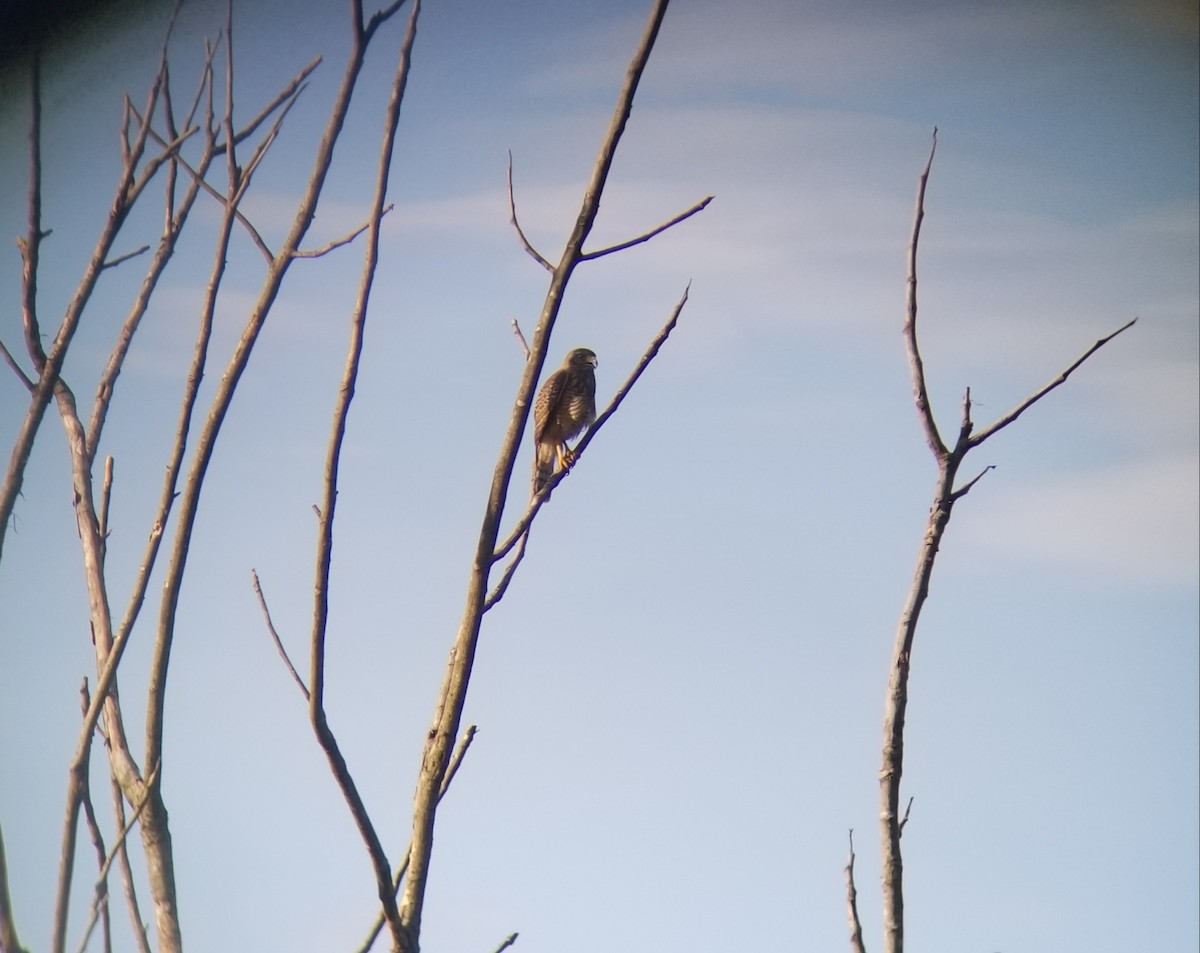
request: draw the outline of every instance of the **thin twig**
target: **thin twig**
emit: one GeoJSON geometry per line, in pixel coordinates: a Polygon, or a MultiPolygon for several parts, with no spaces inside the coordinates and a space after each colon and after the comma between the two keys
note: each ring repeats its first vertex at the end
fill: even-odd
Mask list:
{"type": "Polygon", "coordinates": [[[968,482],[959,488],[953,491],[951,495],[951,500],[956,501],[967,494],[978,481],[990,471],[995,469],[995,465],[988,465],[976,476],[968,482]]]}
{"type": "Polygon", "coordinates": [[[109,527],[108,520],[113,478],[114,458],[110,455],[106,457],[102,487],[100,512],[99,517],[99,534],[105,550],[109,533],[109,527]]]}
{"type": "Polygon", "coordinates": [[[705,198],[687,210],[677,215],[668,221],[639,236],[624,242],[598,250],[584,253],[581,257],[581,261],[592,260],[627,249],[647,241],[705,209],[715,197],[711,195],[705,198]]]}
{"type": "Polygon", "coordinates": [[[302,69],[268,104],[264,106],[260,113],[235,134],[234,139],[235,143],[239,143],[251,136],[262,123],[281,105],[290,98],[298,94],[303,83],[322,62],[323,57],[319,55],[302,69]]]}
{"type": "Polygon", "coordinates": [[[512,329],[522,350],[526,362],[528,362],[531,356],[530,350],[526,340],[517,320],[514,318],[511,322],[512,329]]]}
{"type": "Polygon", "coordinates": [[[847,897],[847,912],[851,937],[851,946],[854,953],[865,953],[865,948],[861,923],[857,908],[857,893],[855,885],[854,874],[855,855],[853,843],[853,829],[849,829],[849,856],[847,864],[844,870],[845,874],[847,897]]]}
{"type": "Polygon", "coordinates": [[[513,179],[513,169],[512,154],[509,150],[508,157],[507,178],[510,215],[510,221],[516,231],[523,248],[537,263],[553,274],[554,267],[545,257],[535,250],[525,235],[519,223],[515,206],[513,179]]]}
{"type": "MultiPolygon", "coordinates": [[[[341,238],[331,242],[322,248],[308,251],[298,250],[292,254],[292,258],[316,258],[321,257],[336,249],[344,246],[352,242],[371,227],[372,223],[368,222],[341,238]]],[[[394,209],[394,204],[390,203],[382,211],[381,217],[386,215],[394,209]]]]}
{"type": "MultiPolygon", "coordinates": [[[[371,37],[378,28],[395,14],[404,4],[407,0],[394,0],[391,4],[373,14],[368,22],[362,29],[362,36],[365,41],[369,41],[371,37]]],[[[361,4],[358,3],[360,17],[361,21],[361,4]]]]}
{"type": "MultiPolygon", "coordinates": [[[[483,609],[485,613],[492,608],[503,598],[518,567],[524,559],[531,526],[527,523],[519,537],[519,545],[515,554],[505,569],[501,578],[485,601],[483,609]]],[[[548,498],[548,493],[539,494],[540,499],[536,501],[539,506],[548,498]]]]}
{"type": "Polygon", "coordinates": [[[514,945],[519,935],[516,931],[505,939],[497,948],[493,953],[501,953],[506,949],[514,945]]]}
{"type": "Polygon", "coordinates": [[[150,250],[150,245],[144,245],[133,251],[106,261],[101,266],[102,270],[116,267],[125,262],[141,255],[150,250]]]}
{"type": "Polygon", "coordinates": [[[912,233],[908,251],[907,299],[906,303],[907,317],[904,327],[905,340],[916,405],[927,443],[936,458],[942,459],[948,451],[938,431],[931,408],[926,382],[924,368],[917,341],[917,256],[921,227],[924,216],[924,203],[927,184],[937,144],[937,127],[933,132],[931,149],[925,167],[920,175],[912,233]]]}
{"type": "Polygon", "coordinates": [[[272,638],[279,654],[302,694],[307,702],[310,697],[309,692],[290,659],[273,623],[260,583],[256,570],[252,569],[252,585],[262,611],[268,631],[272,638]]]}
{"type": "Polygon", "coordinates": [[[0,354],[8,365],[14,372],[25,387],[27,391],[31,393],[35,390],[36,386],[35,382],[30,378],[18,364],[6,345],[0,340],[0,354]]]}
{"type": "Polygon", "coordinates": [[[40,44],[34,44],[31,57],[30,98],[30,174],[28,192],[28,229],[25,237],[18,239],[23,265],[22,300],[22,314],[27,350],[39,375],[43,372],[46,356],[42,343],[37,307],[37,283],[41,240],[48,234],[42,228],[41,97],[41,61],[40,44]]]}
{"type": "Polygon", "coordinates": [[[1136,317],[1106,336],[1098,340],[1080,357],[1052,381],[1024,401],[1006,415],[988,427],[974,435],[970,440],[970,446],[977,446],[994,434],[1012,423],[1034,404],[1065,382],[1073,372],[1077,369],[1097,351],[1110,341],[1133,326],[1138,321],[1136,317]]]}
{"type": "MultiPolygon", "coordinates": [[[[98,824],[91,795],[89,775],[85,770],[82,777],[80,799],[86,822],[97,857],[99,873],[96,884],[90,919],[80,949],[81,953],[85,948],[98,919],[102,918],[105,953],[111,953],[111,922],[108,904],[106,854],[103,837],[98,824]]],[[[82,711],[85,716],[90,704],[87,679],[85,677],[80,689],[82,711]]]]}
{"type": "MultiPolygon", "coordinates": [[[[238,208],[234,213],[235,219],[245,230],[267,263],[274,262],[275,254],[266,243],[259,232],[242,211],[238,208]]],[[[204,191],[223,205],[226,203],[226,197],[206,180],[201,172],[180,155],[176,160],[177,164],[185,170],[204,191]]],[[[223,147],[217,146],[213,149],[212,157],[217,156],[223,147]]],[[[160,138],[155,134],[156,141],[160,138]]]]}
{"type": "Polygon", "coordinates": [[[898,830],[902,833],[909,819],[910,814],[914,799],[911,795],[908,801],[903,815],[898,825],[898,830]]]}

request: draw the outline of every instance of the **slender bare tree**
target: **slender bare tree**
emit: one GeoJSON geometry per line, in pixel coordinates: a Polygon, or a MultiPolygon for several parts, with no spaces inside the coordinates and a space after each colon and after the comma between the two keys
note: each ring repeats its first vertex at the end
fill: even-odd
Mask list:
{"type": "MultiPolygon", "coordinates": [[[[702,210],[711,200],[711,196],[655,228],[619,244],[592,250],[584,247],[593,226],[621,137],[628,121],[637,90],[667,9],[668,0],[656,0],[602,143],[576,222],[556,266],[531,246],[518,221],[510,161],[508,179],[511,221],[523,249],[550,274],[549,285],[531,344],[526,346],[526,360],[487,499],[471,571],[463,614],[420,763],[413,813],[411,841],[394,875],[390,874],[382,847],[338,749],[321,707],[333,525],[342,437],[358,371],[369,277],[374,268],[373,241],[369,241],[360,302],[352,324],[351,341],[327,457],[324,501],[318,512],[320,520],[310,686],[299,685],[310,694],[310,711],[317,734],[371,854],[383,910],[360,949],[370,949],[385,924],[390,929],[394,951],[419,950],[421,925],[433,848],[433,834],[437,809],[474,735],[475,725],[461,731],[462,717],[484,614],[502,599],[524,555],[533,520],[566,471],[560,471],[532,501],[502,544],[499,535],[518,451],[554,327],[570,279],[577,265],[638,245],[702,210]],[[510,558],[494,582],[496,566],[510,558]]],[[[675,326],[687,299],[686,291],[630,376],[574,448],[577,460],[638,379],[675,326]]],[[[382,162],[375,209],[380,209],[386,182],[386,164],[382,162]]]]}
{"type": "MultiPolygon", "coordinates": [[[[975,430],[970,389],[966,389],[961,406],[958,432],[952,444],[945,441],[932,412],[917,335],[917,252],[925,208],[925,196],[937,142],[936,128],[929,156],[919,179],[914,220],[908,251],[908,271],[904,336],[915,402],[925,439],[938,467],[934,495],[919,551],[913,578],[901,615],[895,638],[886,699],[880,781],[884,947],[887,953],[904,953],[904,929],[901,840],[913,799],[900,811],[905,716],[908,702],[908,683],[913,647],[921,611],[927,598],[935,561],[955,504],[967,494],[992,467],[988,466],[966,482],[958,483],[959,470],[968,453],[1011,424],[1036,403],[1059,386],[1101,347],[1134,324],[1136,318],[1099,340],[1055,378],[996,421],[980,430],[975,430]]],[[[854,885],[853,841],[846,870],[847,895],[852,951],[865,953],[854,885]]]]}

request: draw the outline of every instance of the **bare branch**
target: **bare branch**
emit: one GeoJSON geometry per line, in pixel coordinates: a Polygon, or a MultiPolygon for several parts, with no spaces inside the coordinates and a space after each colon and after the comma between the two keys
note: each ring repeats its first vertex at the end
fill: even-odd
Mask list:
{"type": "Polygon", "coordinates": [[[131,124],[132,101],[127,93],[123,98],[123,105],[121,127],[121,150],[122,160],[125,165],[129,165],[131,160],[131,151],[132,147],[129,132],[131,124]]]}
{"type": "Polygon", "coordinates": [[[937,144],[937,130],[935,126],[929,157],[919,180],[912,236],[908,249],[907,318],[904,327],[904,333],[915,400],[927,443],[936,458],[942,459],[948,451],[938,431],[929,400],[925,377],[924,367],[917,340],[917,253],[921,227],[924,216],[924,205],[926,188],[937,144]]]}
{"type": "MultiPolygon", "coordinates": [[[[177,156],[175,162],[188,173],[199,187],[224,206],[227,202],[226,197],[208,182],[204,177],[204,173],[196,168],[181,156],[177,156]]],[[[245,230],[268,264],[274,261],[274,254],[266,244],[259,232],[240,209],[235,209],[234,217],[245,230]]],[[[213,144],[210,156],[206,151],[206,158],[210,160],[223,152],[224,146],[213,144]]],[[[159,142],[165,142],[157,134],[152,132],[152,136],[159,142]]],[[[206,171],[208,163],[204,165],[206,171]]]]}
{"type": "MultiPolygon", "coordinates": [[[[133,205],[161,167],[175,158],[185,142],[197,132],[196,127],[187,129],[165,144],[161,152],[148,160],[141,173],[129,187],[123,202],[127,208],[133,205]]],[[[148,137],[148,120],[143,119],[147,129],[142,138],[148,137]]],[[[155,104],[152,103],[146,115],[151,115],[155,104]]]]}
{"type": "MultiPolygon", "coordinates": [[[[503,598],[516,570],[524,558],[530,529],[527,522],[519,538],[519,546],[516,553],[505,569],[501,578],[484,603],[483,610],[486,613],[503,598]]],[[[549,497],[550,487],[545,487],[536,503],[538,507],[549,497]]]]}
{"type": "MultiPolygon", "coordinates": [[[[198,181],[194,181],[177,205],[175,213],[167,218],[162,236],[130,311],[123,324],[107,363],[99,379],[87,434],[87,454],[89,461],[94,460],[103,432],[109,406],[126,356],[164,271],[172,258],[180,235],[198,196],[198,181]]],[[[211,133],[206,133],[204,151],[200,161],[202,170],[207,170],[214,156],[214,140],[211,133]]],[[[178,163],[172,163],[169,168],[172,178],[178,163]]],[[[164,96],[164,104],[170,101],[164,96]]]]}
{"type": "MultiPolygon", "coordinates": [[[[397,905],[389,861],[328,722],[324,706],[325,650],[329,608],[329,588],[340,457],[360,364],[370,296],[379,256],[379,240],[402,101],[406,90],[421,3],[415,0],[402,46],[386,113],[361,278],[350,324],[350,339],[326,457],[324,497],[320,510],[315,574],[309,709],[312,726],[369,854],[385,919],[391,930],[394,953],[415,953],[419,946],[416,936],[403,921],[397,905]]],[[[385,17],[375,16],[365,33],[356,37],[357,67],[361,67],[362,46],[385,17]]],[[[361,6],[355,2],[355,23],[361,23],[361,6]]],[[[289,247],[292,258],[298,246],[298,240],[289,247]]],[[[325,158],[326,164],[332,159],[331,152],[325,158]]],[[[328,164],[318,174],[327,172],[328,164]]]]}
{"type": "MultiPolygon", "coordinates": [[[[374,32],[384,23],[400,10],[406,0],[393,0],[392,4],[374,13],[362,31],[364,40],[369,41],[374,32]]],[[[357,22],[361,22],[361,0],[355,0],[358,14],[357,22]]]]}
{"type": "Polygon", "coordinates": [[[0,355],[14,372],[25,387],[27,391],[31,393],[35,390],[36,386],[35,382],[31,379],[17,363],[15,359],[3,341],[0,341],[0,355]]]}
{"type": "MultiPolygon", "coordinates": [[[[477,732],[476,725],[469,725],[460,741],[449,763],[438,797],[440,801],[444,797],[460,766],[477,732]]],[[[368,933],[368,935],[355,953],[369,953],[385,923],[385,915],[381,911],[368,933]]],[[[395,873],[393,880],[393,894],[398,894],[401,882],[408,868],[411,852],[411,843],[404,853],[404,858],[395,873]]]]}
{"type": "Polygon", "coordinates": [[[514,945],[519,935],[516,931],[505,939],[497,948],[493,953],[503,953],[503,951],[514,945]]]}
{"type": "Polygon", "coordinates": [[[970,435],[973,429],[971,390],[968,386],[965,391],[961,407],[960,422],[960,430],[955,446],[956,452],[963,454],[967,446],[970,435]]]}
{"type": "Polygon", "coordinates": [[[28,229],[26,237],[18,240],[23,263],[22,306],[23,324],[27,349],[38,375],[42,373],[46,358],[42,343],[37,308],[37,276],[41,241],[47,233],[43,231],[41,217],[41,63],[40,44],[34,44],[31,55],[30,98],[30,171],[28,191],[28,229]]]}
{"type": "MultiPolygon", "coordinates": [[[[174,216],[176,192],[178,180],[178,163],[172,162],[167,165],[167,173],[165,187],[164,212],[164,231],[169,231],[174,216]]],[[[179,133],[174,114],[173,99],[170,84],[169,63],[164,75],[164,91],[162,99],[163,118],[168,136],[172,139],[176,138],[179,133]]]]}
{"type": "MultiPolygon", "coordinates": [[[[130,832],[140,817],[148,799],[144,798],[138,805],[132,817],[123,825],[120,833],[111,851],[105,855],[97,827],[94,831],[94,837],[101,861],[99,873],[95,886],[91,914],[77,953],[84,953],[87,947],[98,917],[103,915],[105,939],[105,951],[111,951],[111,938],[109,934],[108,878],[113,862],[120,856],[127,862],[124,852],[124,846],[130,832]]],[[[158,775],[158,765],[147,778],[147,786],[151,787],[156,784],[158,775]]],[[[89,815],[89,827],[94,826],[94,816],[89,815]]],[[[90,805],[90,792],[84,806],[90,805]]],[[[144,940],[144,928],[140,932],[144,940]]]]}
{"type": "Polygon", "coordinates": [[[865,953],[865,949],[861,923],[857,908],[857,894],[854,877],[855,854],[853,844],[853,829],[849,830],[849,856],[847,864],[844,870],[845,874],[847,897],[847,912],[851,937],[851,948],[854,953],[865,953]]]}
{"type": "Polygon", "coordinates": [[[234,135],[234,143],[239,143],[250,137],[257,129],[273,112],[290,99],[294,99],[302,90],[302,84],[315,70],[322,62],[322,57],[318,56],[305,67],[261,110],[259,114],[234,135]]]}
{"type": "Polygon", "coordinates": [[[956,501],[967,494],[976,483],[988,472],[995,469],[995,465],[987,465],[979,474],[964,485],[954,491],[951,495],[951,500],[956,501]]]}
{"type": "Polygon", "coordinates": [[[8,953],[26,953],[19,941],[10,896],[8,871],[3,839],[2,829],[0,829],[0,948],[8,953]]]}
{"type": "Polygon", "coordinates": [[[977,446],[994,434],[1012,423],[1034,404],[1066,381],[1070,375],[1096,352],[1110,341],[1134,325],[1138,319],[1136,317],[1108,335],[1098,340],[1079,358],[1062,372],[1052,381],[1024,401],[1002,418],[973,436],[970,441],[970,446],[977,446]]]}
{"type": "Polygon", "coordinates": [[[104,262],[101,266],[102,269],[106,269],[113,268],[125,262],[143,254],[151,249],[149,245],[144,245],[133,251],[104,262]]]}
{"type": "Polygon", "coordinates": [[[512,329],[522,350],[525,359],[528,363],[531,355],[529,347],[518,323],[514,317],[511,322],[512,329]]]}
{"type": "Polygon", "coordinates": [[[508,194],[510,214],[510,221],[517,233],[523,248],[537,263],[553,274],[554,266],[537,251],[533,247],[525,235],[519,223],[515,206],[513,179],[513,171],[512,154],[509,150],[507,172],[508,194]]]}
{"type": "MultiPolygon", "coordinates": [[[[55,911],[52,949],[57,953],[65,949],[68,908],[72,880],[79,811],[91,811],[88,776],[93,729],[100,712],[104,711],[110,764],[130,802],[142,795],[144,788],[137,766],[130,754],[114,684],[115,668],[106,681],[101,678],[94,698],[84,697],[84,726],[69,772],[66,812],[55,911]]],[[[106,668],[113,645],[112,619],[104,577],[104,545],[93,490],[91,467],[86,455],[86,442],[73,394],[61,379],[55,382],[54,391],[67,438],[75,502],[76,523],[81,544],[91,627],[98,668],[106,668]]]]}
{"type": "Polygon", "coordinates": [[[604,411],[600,413],[574,449],[576,458],[580,457],[598,431],[616,411],[627,395],[655,357],[674,329],[684,307],[689,299],[690,282],[675,306],[669,319],[644,353],[638,364],[604,411]]]}
{"type": "MultiPolygon", "coordinates": [[[[369,221],[342,238],[331,242],[319,249],[306,251],[298,250],[292,254],[292,258],[316,258],[321,257],[338,248],[345,246],[372,227],[369,221]]],[[[382,210],[381,218],[391,212],[394,208],[394,204],[390,203],[382,210]]]]}
{"type": "MultiPolygon", "coordinates": [[[[106,854],[103,838],[96,817],[90,789],[90,780],[86,771],[82,778],[80,798],[87,825],[97,857],[99,871],[92,908],[91,915],[80,950],[84,950],[97,921],[102,916],[105,953],[111,953],[111,923],[107,901],[106,854]]],[[[80,688],[82,713],[86,715],[90,702],[87,679],[85,677],[80,688]]]]}
{"type": "MultiPolygon", "coordinates": [[[[152,953],[137,897],[133,875],[128,855],[127,836],[122,836],[115,845],[116,855],[119,862],[131,927],[140,953],[152,953]]],[[[115,773],[110,773],[110,785],[115,819],[123,832],[132,828],[127,824],[124,808],[125,801],[120,785],[115,773]]],[[[152,779],[156,777],[156,771],[151,774],[152,779]]]]}
{"type": "Polygon", "coordinates": [[[627,241],[595,251],[584,253],[581,257],[582,261],[591,260],[615,253],[648,241],[657,235],[682,222],[706,208],[714,198],[711,194],[687,210],[677,215],[672,219],[637,237],[627,241]]]}
{"type": "Polygon", "coordinates": [[[902,833],[904,828],[908,822],[911,809],[914,799],[914,797],[910,797],[907,803],[903,816],[898,825],[898,830],[902,833]]]}
{"type": "Polygon", "coordinates": [[[106,546],[107,538],[109,534],[108,523],[109,509],[113,477],[114,461],[112,456],[106,457],[101,497],[101,504],[99,518],[99,533],[102,543],[106,546]]]}
{"type": "Polygon", "coordinates": [[[252,582],[253,588],[264,616],[265,622],[279,654],[302,694],[307,702],[310,698],[309,691],[293,665],[285,649],[274,625],[264,596],[256,570],[252,569],[252,582]]]}

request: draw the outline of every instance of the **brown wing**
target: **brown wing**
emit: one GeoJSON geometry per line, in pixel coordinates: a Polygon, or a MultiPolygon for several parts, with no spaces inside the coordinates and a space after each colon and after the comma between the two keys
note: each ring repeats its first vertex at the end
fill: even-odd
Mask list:
{"type": "Polygon", "coordinates": [[[558,429],[559,407],[566,389],[568,375],[565,369],[560,369],[550,376],[543,385],[536,398],[534,408],[534,438],[536,443],[559,443],[563,439],[561,434],[554,432],[558,429]]]}

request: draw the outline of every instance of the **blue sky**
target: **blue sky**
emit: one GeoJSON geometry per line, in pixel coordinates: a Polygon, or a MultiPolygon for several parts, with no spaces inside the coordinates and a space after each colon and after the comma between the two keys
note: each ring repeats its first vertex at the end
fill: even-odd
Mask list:
{"type": "MultiPolygon", "coordinates": [[[[708,210],[649,244],[581,267],[570,287],[548,361],[579,345],[597,351],[602,401],[620,386],[690,280],[692,294],[673,338],[542,514],[509,597],[487,617],[466,715],[480,733],[441,811],[423,941],[425,950],[491,950],[515,930],[520,952],[844,949],[846,829],[854,827],[867,948],[880,947],[877,779],[886,671],[936,473],[912,406],[900,331],[915,182],[939,126],[921,253],[921,332],[935,414],[950,433],[969,385],[980,425],[1001,415],[1114,328],[1140,318],[1060,389],[968,459],[967,472],[996,465],[955,511],[915,649],[904,792],[916,798],[904,838],[909,946],[931,952],[1192,950],[1198,945],[1198,352],[1197,11],[1183,3],[679,3],[669,11],[604,198],[593,247],[638,234],[712,193],[708,210]]],[[[509,322],[533,329],[547,277],[521,250],[508,225],[504,166],[512,150],[521,224],[543,255],[558,258],[648,9],[641,2],[468,4],[426,0],[402,119],[388,222],[343,466],[329,637],[329,717],[393,861],[407,842],[414,771],[462,604],[471,553],[522,362],[509,322]]],[[[171,673],[164,791],[174,831],[185,940],[191,949],[351,950],[375,914],[369,863],[253,601],[249,570],[257,569],[296,665],[305,661],[321,468],[361,257],[357,247],[296,267],[263,335],[219,443],[189,564],[171,673]]],[[[28,947],[46,949],[79,680],[94,670],[61,425],[47,417],[0,569],[0,807],[19,927],[28,947]]],[[[100,16],[47,56],[45,322],[62,313],[111,198],[121,91],[143,102],[166,14],[153,4],[135,17],[100,16]]],[[[159,489],[218,213],[208,204],[162,289],[122,376],[102,451],[117,458],[109,565],[115,604],[124,606],[159,489]]],[[[245,117],[318,52],[327,58],[295,110],[247,208],[267,236],[283,234],[339,76],[346,45],[340,5],[258,2],[237,10],[238,95],[245,117]]],[[[363,220],[399,25],[375,50],[309,244],[331,240],[363,220]]],[[[24,233],[25,109],[19,68],[0,75],[0,234],[24,233]]],[[[106,276],[65,369],[69,382],[86,397],[140,272],[134,262],[106,276]]],[[[226,355],[262,277],[259,254],[239,236],[213,347],[226,355]]],[[[209,0],[185,8],[173,47],[175,83],[190,91],[201,44],[224,20],[209,0]]],[[[18,348],[20,260],[10,244],[0,259],[0,339],[18,348]]],[[[120,683],[137,738],[150,629],[132,643],[120,683]]],[[[24,389],[0,375],[0,442],[8,448],[25,408],[24,389]]],[[[133,218],[123,248],[153,240],[156,216],[133,218]]],[[[76,889],[75,937],[90,893],[86,872],[76,889]]]]}

